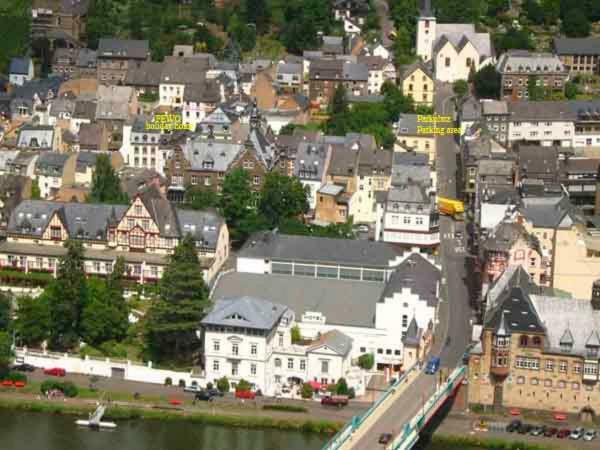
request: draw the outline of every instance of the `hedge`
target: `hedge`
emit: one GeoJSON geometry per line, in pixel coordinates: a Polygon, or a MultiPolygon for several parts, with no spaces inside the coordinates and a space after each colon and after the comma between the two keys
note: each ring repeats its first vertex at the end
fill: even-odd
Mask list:
{"type": "Polygon", "coordinates": [[[302,406],[282,404],[265,404],[262,409],[265,410],[271,410],[287,412],[294,412],[303,413],[308,412],[307,408],[306,408],[302,406]]]}

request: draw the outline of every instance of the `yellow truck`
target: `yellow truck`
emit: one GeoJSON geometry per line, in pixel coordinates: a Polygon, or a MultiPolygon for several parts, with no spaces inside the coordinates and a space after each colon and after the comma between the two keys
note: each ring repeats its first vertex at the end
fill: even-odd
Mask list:
{"type": "Polygon", "coordinates": [[[464,220],[464,203],[458,200],[444,197],[438,197],[437,201],[438,205],[438,209],[441,214],[453,217],[456,220],[464,220]]]}

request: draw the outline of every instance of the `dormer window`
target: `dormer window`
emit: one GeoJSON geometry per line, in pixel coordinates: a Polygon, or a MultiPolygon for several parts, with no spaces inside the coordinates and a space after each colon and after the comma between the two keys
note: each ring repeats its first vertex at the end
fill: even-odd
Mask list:
{"type": "Polygon", "coordinates": [[[586,348],[587,352],[587,357],[597,357],[599,353],[599,348],[595,346],[589,346],[586,348]]]}

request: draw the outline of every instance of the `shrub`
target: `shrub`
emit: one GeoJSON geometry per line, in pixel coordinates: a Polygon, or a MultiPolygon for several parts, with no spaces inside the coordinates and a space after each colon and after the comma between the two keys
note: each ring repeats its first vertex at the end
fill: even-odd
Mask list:
{"type": "Polygon", "coordinates": [[[348,394],[349,399],[354,399],[356,396],[355,390],[354,388],[350,388],[349,387],[347,396],[348,394]]]}
{"type": "Polygon", "coordinates": [[[167,386],[171,386],[172,384],[173,383],[171,378],[169,377],[168,376],[165,380],[164,385],[167,386]]]}
{"type": "Polygon", "coordinates": [[[217,380],[217,389],[222,392],[229,392],[230,388],[230,385],[228,380],[227,377],[223,376],[223,377],[217,380]]]}
{"type": "Polygon", "coordinates": [[[312,387],[309,383],[303,383],[301,389],[301,394],[302,398],[307,399],[312,398],[314,393],[314,391],[312,387]]]}
{"type": "Polygon", "coordinates": [[[348,395],[349,389],[346,381],[345,378],[340,378],[337,383],[335,387],[335,392],[339,395],[348,395]]]}
{"type": "Polygon", "coordinates": [[[66,397],[76,397],[78,394],[78,388],[71,382],[67,381],[63,382],[52,380],[46,380],[41,384],[40,391],[44,394],[53,390],[58,390],[62,392],[66,397]]]}
{"type": "Polygon", "coordinates": [[[373,368],[374,364],[374,356],[371,352],[366,354],[360,355],[358,359],[358,366],[365,370],[370,370],[373,368]]]}
{"type": "Polygon", "coordinates": [[[212,390],[214,387],[213,383],[212,382],[208,382],[206,385],[206,389],[208,390],[212,390]]]}
{"type": "Polygon", "coordinates": [[[24,373],[17,372],[11,371],[13,372],[9,372],[6,376],[5,379],[9,380],[13,382],[22,382],[26,383],[27,381],[27,377],[24,373]]]}
{"type": "Polygon", "coordinates": [[[78,394],[78,388],[72,382],[66,381],[62,383],[62,391],[66,397],[76,397],[78,394]]]}
{"type": "Polygon", "coordinates": [[[307,408],[306,408],[302,406],[291,405],[281,404],[266,404],[263,406],[263,410],[271,410],[289,412],[308,412],[307,408]]]}
{"type": "Polygon", "coordinates": [[[236,387],[236,391],[250,391],[251,389],[252,388],[250,383],[244,379],[242,379],[237,383],[236,387]]]}

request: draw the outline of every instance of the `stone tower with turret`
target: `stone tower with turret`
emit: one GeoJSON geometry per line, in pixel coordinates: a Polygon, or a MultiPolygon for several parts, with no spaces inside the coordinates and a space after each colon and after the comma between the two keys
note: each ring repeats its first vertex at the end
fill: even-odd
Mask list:
{"type": "Polygon", "coordinates": [[[427,61],[431,60],[433,53],[433,46],[436,36],[436,19],[431,6],[431,0],[420,0],[420,13],[417,25],[417,32],[416,53],[423,61],[427,61]]]}

